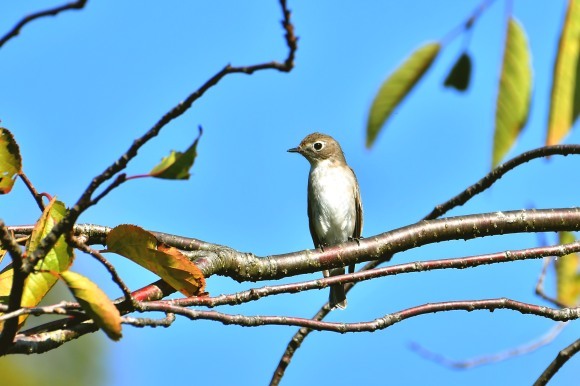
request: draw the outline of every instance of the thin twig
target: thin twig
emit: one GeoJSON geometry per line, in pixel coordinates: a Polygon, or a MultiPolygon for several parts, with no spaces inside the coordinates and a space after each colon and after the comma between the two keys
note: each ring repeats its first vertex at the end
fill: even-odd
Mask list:
{"type": "Polygon", "coordinates": [[[547,301],[557,306],[563,308],[567,306],[555,298],[547,295],[544,290],[543,286],[545,277],[547,273],[548,266],[554,261],[554,256],[545,256],[544,259],[543,266],[540,274],[535,288],[535,292],[538,296],[547,301]]]}
{"type": "MultiPolygon", "coordinates": [[[[0,220],[0,243],[4,249],[8,251],[12,259],[12,267],[13,271],[12,284],[10,291],[8,302],[8,312],[16,311],[21,308],[21,303],[26,275],[22,270],[24,255],[15,239],[2,220],[0,220]]],[[[6,353],[12,345],[18,329],[18,318],[8,319],[4,324],[0,336],[0,356],[6,353]]]]}
{"type": "Polygon", "coordinates": [[[550,343],[561,333],[568,322],[560,322],[555,325],[545,334],[538,339],[530,343],[495,354],[466,360],[453,360],[448,358],[441,354],[429,350],[425,348],[417,343],[413,342],[409,344],[409,348],[416,353],[424,358],[444,366],[456,369],[467,369],[479,366],[498,362],[502,361],[530,353],[550,343]]]}
{"type": "MultiPolygon", "coordinates": [[[[108,167],[100,174],[92,179],[89,185],[81,195],[74,206],[70,208],[64,219],[54,226],[50,233],[42,239],[37,248],[30,256],[24,267],[25,272],[30,272],[38,260],[44,257],[53,246],[61,235],[70,231],[82,213],[97,202],[91,197],[100,186],[125,168],[130,161],[135,158],[140,148],[159,134],[162,129],[172,121],[188,111],[191,105],[222,79],[228,75],[237,73],[252,74],[257,71],[272,69],[288,73],[293,67],[293,62],[297,48],[297,39],[294,34],[293,27],[290,21],[290,11],[286,8],[286,0],[280,0],[283,16],[282,24],[285,30],[285,40],[289,51],[283,63],[275,61],[255,65],[235,67],[227,65],[219,71],[195,91],[165,114],[157,123],[142,136],[133,141],[128,150],[116,161],[108,167]]],[[[99,195],[97,200],[103,197],[99,195]]],[[[107,187],[107,191],[112,190],[107,187]]]]}
{"type": "Polygon", "coordinates": [[[135,327],[170,327],[171,325],[176,319],[175,314],[171,313],[167,313],[165,317],[161,319],[143,318],[137,318],[126,316],[122,317],[122,322],[125,324],[129,324],[135,327]]]}
{"type": "Polygon", "coordinates": [[[303,318],[283,316],[256,316],[234,315],[213,311],[203,311],[167,304],[143,302],[141,306],[143,311],[160,311],[184,316],[192,320],[210,320],[220,322],[226,325],[235,325],[247,327],[255,327],[267,325],[278,325],[304,327],[315,330],[341,333],[354,332],[371,332],[384,329],[408,319],[423,315],[441,312],[457,311],[461,310],[471,312],[477,310],[487,310],[492,312],[499,309],[513,310],[525,314],[529,314],[543,317],[557,321],[568,321],[580,318],[580,308],[554,309],[538,305],[526,303],[506,298],[495,298],[497,299],[451,301],[425,304],[389,314],[371,321],[350,323],[336,322],[326,322],[303,318]]]}
{"type": "Polygon", "coordinates": [[[72,245],[78,249],[92,256],[102,264],[107,270],[110,274],[112,278],[113,282],[115,282],[122,292],[128,305],[131,305],[133,309],[135,309],[137,302],[132,296],[131,292],[119,275],[114,267],[102,254],[86,245],[80,237],[76,237],[72,236],[68,241],[72,245]]]}
{"type": "Polygon", "coordinates": [[[17,36],[22,28],[27,24],[36,19],[48,16],[55,16],[63,11],[77,9],[82,9],[86,4],[88,0],[80,0],[63,5],[53,8],[28,15],[22,19],[9,31],[4,36],[0,38],[0,48],[9,40],[17,36]]]}
{"type": "Polygon", "coordinates": [[[45,206],[43,200],[42,201],[43,195],[38,193],[38,192],[35,188],[32,183],[24,173],[20,173],[19,176],[32,195],[41,211],[44,211],[45,206]]]}
{"type": "Polygon", "coordinates": [[[452,209],[461,206],[473,197],[491,187],[495,182],[501,178],[508,172],[518,166],[537,158],[548,157],[554,155],[560,155],[565,156],[573,154],[580,154],[580,145],[556,145],[552,146],[547,146],[535,149],[525,152],[498,166],[480,180],[449,200],[435,207],[431,213],[424,217],[424,220],[438,218],[452,209]]]}
{"type": "Polygon", "coordinates": [[[544,371],[535,382],[533,386],[544,386],[548,384],[548,383],[564,364],[576,354],[580,351],[580,338],[564,349],[560,351],[556,357],[544,371]]]}
{"type": "MultiPolygon", "coordinates": [[[[59,302],[59,303],[52,305],[40,307],[24,307],[14,311],[5,313],[0,316],[0,322],[1,322],[24,315],[30,314],[36,316],[48,314],[71,315],[71,310],[78,310],[80,307],[78,303],[75,303],[64,301],[59,302]]],[[[3,306],[2,311],[5,311],[3,306]]]]}

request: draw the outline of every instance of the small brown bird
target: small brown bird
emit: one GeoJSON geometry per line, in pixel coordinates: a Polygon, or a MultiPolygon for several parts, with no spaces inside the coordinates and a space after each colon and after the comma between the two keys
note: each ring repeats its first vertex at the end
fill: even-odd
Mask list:
{"type": "MultiPolygon", "coordinates": [[[[342,150],[338,142],[328,135],[318,133],[314,133],[305,137],[298,146],[287,151],[301,154],[308,160],[311,166],[308,183],[308,214],[310,231],[315,247],[333,246],[353,239],[358,240],[361,236],[363,221],[363,212],[359,186],[354,172],[347,164],[342,150]]],[[[340,284],[331,286],[329,300],[330,307],[344,309],[347,305],[344,285],[340,284]]],[[[323,272],[324,277],[339,275],[346,273],[344,267],[323,272]]],[[[354,265],[349,270],[354,270],[354,265]]]]}

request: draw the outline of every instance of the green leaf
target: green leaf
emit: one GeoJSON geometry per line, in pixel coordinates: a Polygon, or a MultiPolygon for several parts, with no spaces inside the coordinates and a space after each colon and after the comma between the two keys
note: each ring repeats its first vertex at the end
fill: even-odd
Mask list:
{"type": "MultiPolygon", "coordinates": [[[[556,274],[557,300],[568,306],[577,306],[580,295],[580,276],[578,270],[580,263],[580,257],[576,252],[565,256],[558,257],[555,262],[556,274]]],[[[560,240],[560,244],[568,244],[574,242],[575,238],[573,234],[569,232],[560,232],[559,236],[560,240]]]]}
{"type": "MultiPolygon", "coordinates": [[[[34,272],[27,277],[24,287],[21,305],[24,307],[36,307],[58,280],[52,272],[61,272],[67,270],[72,263],[74,256],[72,248],[66,242],[63,235],[58,240],[55,245],[48,253],[45,258],[36,265],[35,270],[45,272],[34,272]]],[[[40,218],[35,225],[26,249],[28,254],[36,250],[40,242],[52,229],[55,225],[63,219],[67,212],[65,205],[61,202],[53,198],[46,207],[40,218]]],[[[12,285],[13,270],[10,264],[0,274],[0,303],[6,304],[12,285]]],[[[28,316],[24,315],[20,317],[20,327],[28,316]]]]}
{"type": "Polygon", "coordinates": [[[119,311],[103,291],[94,283],[87,278],[77,273],[70,271],[65,271],[60,274],[60,276],[66,284],[83,309],[106,334],[111,339],[115,341],[119,340],[122,336],[121,329],[121,317],[119,311]]]}
{"type": "Polygon", "coordinates": [[[376,139],[381,129],[394,110],[411,90],[429,68],[436,57],[440,49],[440,43],[429,43],[424,45],[411,54],[383,83],[374,99],[370,109],[367,125],[367,134],[366,145],[369,149],[376,139]]]}
{"type": "Polygon", "coordinates": [[[171,151],[170,155],[163,158],[161,162],[152,169],[149,174],[153,177],[165,179],[188,179],[190,175],[189,171],[192,166],[197,155],[196,149],[200,138],[202,134],[202,129],[200,125],[199,130],[199,135],[190,147],[184,152],[171,151]]]}
{"type": "Polygon", "coordinates": [[[498,94],[495,121],[495,128],[492,161],[492,168],[498,165],[512,147],[527,122],[531,98],[532,82],[531,59],[526,36],[522,27],[513,17],[509,20],[498,94]]]}
{"type": "Polygon", "coordinates": [[[12,133],[5,128],[0,128],[0,194],[6,194],[10,192],[14,184],[17,175],[21,173],[22,163],[18,145],[16,142],[12,133]]]}
{"type": "Polygon", "coordinates": [[[468,53],[464,52],[458,59],[455,63],[450,72],[446,78],[444,82],[444,86],[454,88],[459,91],[465,91],[468,87],[470,79],[472,66],[470,57],[468,53]]]}
{"type": "Polygon", "coordinates": [[[161,277],[165,281],[175,289],[187,296],[199,295],[205,291],[205,280],[200,269],[178,250],[158,243],[154,235],[134,225],[119,225],[110,231],[107,236],[107,250],[123,256],[129,259],[161,277]]]}
{"type": "Polygon", "coordinates": [[[551,145],[558,144],[569,132],[574,121],[577,117],[580,109],[580,78],[578,80],[580,43],[580,0],[570,0],[560,36],[559,45],[553,72],[552,87],[546,144],[551,145]]]}

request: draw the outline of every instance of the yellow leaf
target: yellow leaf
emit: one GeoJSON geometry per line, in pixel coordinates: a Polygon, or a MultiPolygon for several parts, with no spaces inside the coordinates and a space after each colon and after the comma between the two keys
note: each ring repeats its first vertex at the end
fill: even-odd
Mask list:
{"type": "Polygon", "coordinates": [[[18,145],[15,140],[11,132],[4,128],[0,127],[0,194],[6,194],[10,192],[14,184],[16,177],[21,171],[22,166],[21,162],[21,158],[18,145]]]}
{"type": "Polygon", "coordinates": [[[374,142],[384,124],[396,107],[397,107],[430,67],[439,52],[440,47],[440,43],[428,43],[419,48],[384,81],[374,99],[370,109],[367,125],[367,134],[366,145],[369,149],[374,142]]]}
{"type": "Polygon", "coordinates": [[[119,311],[103,291],[94,283],[87,278],[77,273],[70,271],[63,271],[60,276],[66,284],[83,309],[106,334],[111,339],[117,341],[122,337],[121,328],[122,330],[121,317],[119,311]]]}
{"type": "MultiPolygon", "coordinates": [[[[568,306],[577,306],[580,295],[580,276],[578,272],[580,257],[576,252],[568,255],[562,256],[557,258],[555,263],[556,273],[557,300],[568,306]]],[[[569,232],[559,232],[560,244],[566,244],[574,242],[575,238],[573,234],[569,232]]]]}
{"type": "Polygon", "coordinates": [[[580,84],[579,74],[580,32],[580,0],[570,0],[560,36],[559,45],[553,72],[552,87],[546,144],[551,145],[560,143],[570,130],[578,110],[580,101],[578,99],[580,84]]]}
{"type": "MultiPolygon", "coordinates": [[[[66,214],[67,210],[63,203],[53,198],[46,207],[40,218],[35,225],[26,249],[26,253],[29,254],[37,249],[39,243],[66,214]]],[[[24,286],[21,306],[26,307],[36,307],[54,285],[58,279],[52,274],[48,272],[34,272],[27,277],[24,286]]],[[[45,258],[36,265],[35,270],[49,271],[58,273],[67,269],[72,263],[74,256],[72,248],[66,242],[64,236],[61,236],[55,245],[48,253],[45,258]]],[[[12,285],[12,280],[13,272],[10,264],[0,274],[0,302],[6,304],[12,285]]],[[[20,317],[19,325],[22,325],[28,316],[24,315],[20,317]]]]}
{"type": "Polygon", "coordinates": [[[520,24],[515,19],[509,18],[508,27],[499,87],[495,119],[495,128],[492,161],[492,168],[498,165],[512,147],[527,121],[531,97],[532,83],[531,60],[526,35],[520,24]]]}
{"type": "Polygon", "coordinates": [[[199,295],[205,291],[205,280],[200,269],[177,249],[158,244],[157,240],[153,234],[133,225],[119,225],[110,231],[107,237],[107,250],[126,257],[159,276],[176,290],[187,296],[199,295]]]}

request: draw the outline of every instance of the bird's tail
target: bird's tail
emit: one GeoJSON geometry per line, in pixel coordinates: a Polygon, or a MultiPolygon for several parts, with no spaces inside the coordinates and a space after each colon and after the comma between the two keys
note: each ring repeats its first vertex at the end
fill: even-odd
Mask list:
{"type": "MultiPolygon", "coordinates": [[[[329,305],[331,309],[339,308],[340,309],[345,309],[347,306],[347,301],[346,297],[345,288],[343,284],[337,284],[330,287],[329,301],[329,305]]],[[[336,269],[330,270],[330,276],[341,275],[345,273],[345,268],[336,269]]]]}

